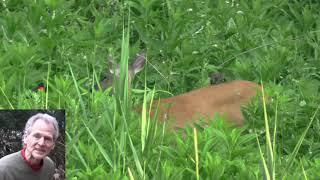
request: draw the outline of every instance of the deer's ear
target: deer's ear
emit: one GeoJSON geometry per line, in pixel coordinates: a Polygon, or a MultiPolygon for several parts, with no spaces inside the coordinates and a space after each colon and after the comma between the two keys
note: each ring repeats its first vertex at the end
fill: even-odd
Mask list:
{"type": "Polygon", "coordinates": [[[225,81],[225,78],[223,73],[217,72],[212,72],[211,74],[210,72],[209,78],[210,76],[210,81],[211,85],[218,84],[219,84],[225,81]]]}
{"type": "Polygon", "coordinates": [[[142,70],[145,64],[145,52],[143,51],[139,53],[134,61],[131,65],[132,71],[133,69],[134,74],[136,74],[142,70]]]}
{"type": "Polygon", "coordinates": [[[107,61],[109,68],[109,72],[112,74],[114,74],[114,68],[116,68],[116,62],[115,64],[114,60],[110,54],[107,61]]]}

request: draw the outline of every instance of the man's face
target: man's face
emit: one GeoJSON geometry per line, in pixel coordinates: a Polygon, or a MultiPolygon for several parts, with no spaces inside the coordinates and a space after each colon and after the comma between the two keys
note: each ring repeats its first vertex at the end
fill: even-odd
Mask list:
{"type": "Polygon", "coordinates": [[[31,155],[34,159],[36,159],[40,160],[46,157],[54,147],[54,142],[53,135],[55,131],[54,126],[50,123],[48,123],[42,120],[37,120],[32,127],[31,133],[27,136],[26,141],[26,149],[31,155]]]}

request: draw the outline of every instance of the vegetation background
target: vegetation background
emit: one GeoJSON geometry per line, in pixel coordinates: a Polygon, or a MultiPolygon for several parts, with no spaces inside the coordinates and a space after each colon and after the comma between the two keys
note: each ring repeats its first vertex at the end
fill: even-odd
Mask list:
{"type": "Polygon", "coordinates": [[[51,108],[66,109],[67,122],[66,131],[67,152],[66,167],[66,179],[264,179],[320,179],[320,116],[317,112],[319,108],[320,64],[319,54],[320,26],[319,16],[320,2],[313,0],[205,0],[201,1],[185,0],[129,0],[125,1],[109,0],[43,0],[1,0],[0,5],[0,109],[28,109],[51,108]],[[267,114],[258,98],[243,110],[246,117],[247,125],[241,129],[230,128],[217,117],[210,127],[204,129],[198,127],[196,133],[190,128],[186,128],[183,136],[178,132],[168,132],[163,125],[152,123],[149,129],[143,126],[146,113],[139,114],[130,112],[130,103],[141,104],[145,93],[149,96],[154,95],[150,89],[156,88],[154,98],[170,96],[208,85],[209,81],[208,73],[216,71],[224,73],[227,80],[242,79],[263,83],[269,99],[266,106],[267,114]],[[107,70],[106,58],[111,54],[118,61],[126,62],[128,56],[132,57],[142,49],[146,49],[148,64],[144,71],[133,81],[131,99],[124,95],[129,93],[127,87],[121,96],[109,96],[110,89],[103,92],[93,90],[93,84],[101,79],[107,70]],[[35,92],[31,90],[43,81],[46,86],[46,92],[35,92]]]}

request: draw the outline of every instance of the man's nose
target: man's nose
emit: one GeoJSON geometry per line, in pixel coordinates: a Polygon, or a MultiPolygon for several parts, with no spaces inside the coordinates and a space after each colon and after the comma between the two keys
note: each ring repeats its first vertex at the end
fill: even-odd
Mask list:
{"type": "Polygon", "coordinates": [[[41,137],[38,142],[38,144],[42,145],[46,144],[44,142],[44,137],[41,137]]]}

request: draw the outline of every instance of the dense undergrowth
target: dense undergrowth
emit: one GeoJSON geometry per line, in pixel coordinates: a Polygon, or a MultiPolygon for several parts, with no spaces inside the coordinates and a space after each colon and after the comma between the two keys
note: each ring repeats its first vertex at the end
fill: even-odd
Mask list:
{"type": "Polygon", "coordinates": [[[320,101],[319,95],[320,77],[320,25],[319,16],[320,3],[316,1],[280,0],[264,1],[260,0],[198,1],[187,0],[181,1],[141,0],[122,1],[112,0],[74,0],[70,1],[58,0],[35,1],[3,0],[0,4],[0,108],[7,109],[52,108],[65,108],[67,115],[67,158],[66,162],[68,179],[142,179],[320,179],[320,116],[318,112],[320,101]],[[183,132],[167,132],[162,124],[156,124],[153,120],[150,129],[141,127],[141,114],[131,112],[130,104],[141,104],[146,82],[148,95],[152,92],[147,88],[167,91],[171,93],[156,92],[155,98],[175,95],[208,85],[210,72],[222,72],[227,80],[242,79],[263,83],[267,94],[266,116],[261,101],[258,97],[248,106],[243,109],[247,122],[245,128],[229,128],[219,117],[207,128],[197,127],[197,149],[193,128],[188,128],[183,132]],[[125,87],[123,94],[131,94],[129,99],[123,96],[109,96],[110,89],[104,92],[92,90],[93,84],[101,79],[107,70],[106,58],[110,54],[118,61],[125,61],[127,56],[132,57],[142,49],[146,49],[148,63],[144,71],[137,76],[132,85],[134,91],[129,93],[125,87]],[[30,91],[41,82],[45,82],[47,89],[46,93],[30,91]],[[268,127],[264,124],[267,116],[268,127]],[[198,161],[195,152],[199,155],[198,161]]]}

